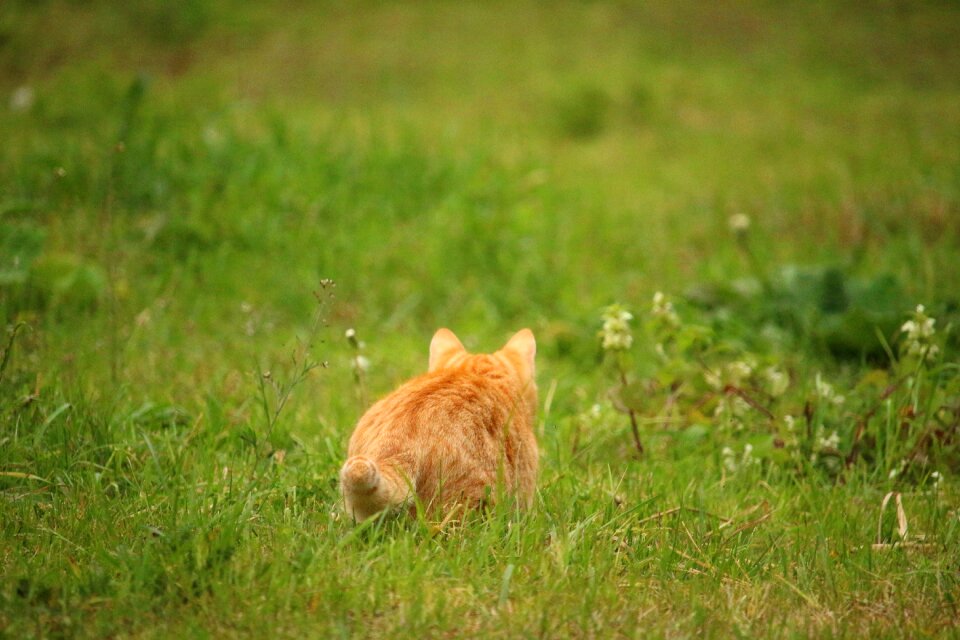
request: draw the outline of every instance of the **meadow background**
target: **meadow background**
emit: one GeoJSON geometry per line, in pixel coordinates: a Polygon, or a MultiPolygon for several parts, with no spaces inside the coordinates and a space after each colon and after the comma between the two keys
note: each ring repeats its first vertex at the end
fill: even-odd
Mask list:
{"type": "Polygon", "coordinates": [[[960,386],[954,325],[960,313],[960,7],[952,2],[783,3],[760,2],[207,2],[7,1],[0,5],[0,450],[0,635],[7,637],[323,637],[954,636],[960,596],[960,386]],[[353,423],[372,400],[425,368],[429,338],[438,326],[452,327],[470,349],[491,350],[524,325],[538,336],[542,470],[536,509],[523,515],[502,506],[466,522],[390,519],[356,527],[339,513],[336,477],[353,423]],[[603,347],[601,313],[612,303],[606,332],[620,337],[603,347]],[[645,448],[636,452],[631,419],[645,448]]]}

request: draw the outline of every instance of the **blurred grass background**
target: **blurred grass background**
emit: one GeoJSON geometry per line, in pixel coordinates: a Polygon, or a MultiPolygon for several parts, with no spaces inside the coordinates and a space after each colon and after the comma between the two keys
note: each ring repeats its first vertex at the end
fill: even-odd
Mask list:
{"type": "Polygon", "coordinates": [[[2,9],[2,87],[7,95],[27,86],[33,104],[3,118],[5,208],[43,229],[45,256],[89,265],[110,281],[119,326],[163,298],[178,333],[186,316],[203,327],[194,347],[223,340],[242,300],[277,313],[280,327],[307,318],[318,277],[338,281],[342,321],[387,339],[417,331],[421,340],[438,324],[503,331],[518,323],[549,331],[553,323],[580,322],[610,300],[645,301],[653,290],[681,291],[695,282],[743,276],[744,267],[725,228],[730,214],[747,213],[763,239],[758,248],[768,263],[835,264],[854,270],[895,273],[914,300],[946,298],[957,279],[958,70],[956,9],[949,3],[873,3],[867,6],[750,3],[502,3],[308,3],[296,4],[10,2],[2,9]]]}

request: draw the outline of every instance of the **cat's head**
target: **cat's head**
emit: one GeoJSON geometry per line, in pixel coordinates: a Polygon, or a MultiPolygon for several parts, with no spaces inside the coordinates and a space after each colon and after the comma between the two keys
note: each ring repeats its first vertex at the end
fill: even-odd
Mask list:
{"type": "Polygon", "coordinates": [[[531,330],[523,329],[514,334],[501,349],[491,354],[470,354],[453,332],[445,328],[440,328],[434,335],[430,345],[429,364],[428,370],[432,372],[442,369],[463,367],[492,366],[507,369],[515,375],[532,404],[536,404],[535,366],[536,342],[531,330]]]}

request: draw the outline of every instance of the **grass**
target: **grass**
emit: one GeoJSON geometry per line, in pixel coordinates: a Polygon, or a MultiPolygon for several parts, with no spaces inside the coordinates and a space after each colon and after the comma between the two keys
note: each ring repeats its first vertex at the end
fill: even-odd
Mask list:
{"type": "Polygon", "coordinates": [[[5,3],[0,9],[0,94],[10,97],[0,127],[0,318],[7,329],[0,372],[0,634],[11,637],[187,636],[948,636],[956,634],[960,593],[956,338],[960,184],[960,19],[950,3],[875,6],[663,3],[315,4],[156,3],[143,0],[123,10],[106,3],[5,3]],[[370,401],[425,367],[428,341],[437,326],[451,326],[471,349],[491,349],[523,325],[538,335],[542,469],[536,508],[524,515],[500,508],[457,524],[385,518],[357,528],[340,515],[336,478],[351,428],[370,401]],[[600,310],[615,301],[632,311],[634,344],[626,353],[599,349],[600,310]],[[921,302],[936,320],[935,359],[912,353],[901,325],[921,302]],[[658,290],[675,304],[676,321],[649,303],[658,290]],[[635,455],[629,413],[638,421],[645,454],[635,455]],[[750,229],[731,232],[728,220],[747,215],[750,229]],[[358,347],[371,368],[354,369],[358,347]],[[770,369],[787,381],[775,394],[770,369]],[[360,347],[342,337],[354,327],[360,347]]]}

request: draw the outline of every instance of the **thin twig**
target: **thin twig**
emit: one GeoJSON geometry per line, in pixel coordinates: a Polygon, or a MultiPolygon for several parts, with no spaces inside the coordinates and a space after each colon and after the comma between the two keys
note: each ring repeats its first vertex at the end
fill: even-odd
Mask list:
{"type": "Polygon", "coordinates": [[[761,413],[770,420],[774,420],[774,415],[765,407],[758,402],[749,394],[743,389],[731,384],[729,384],[724,387],[724,393],[730,395],[736,395],[742,399],[753,408],[761,413]]]}
{"type": "MultiPolygon", "coordinates": [[[[632,433],[638,453],[641,457],[644,453],[644,448],[641,442],[640,438],[638,425],[635,411],[632,407],[627,406],[627,412],[630,419],[632,433]]],[[[621,383],[624,388],[628,385],[624,369],[618,363],[618,367],[621,383]]]]}
{"type": "Polygon", "coordinates": [[[10,332],[9,338],[6,347],[3,352],[2,360],[0,360],[0,383],[2,383],[3,377],[11,355],[15,339],[20,329],[26,324],[23,322],[18,322],[10,332]]]}

